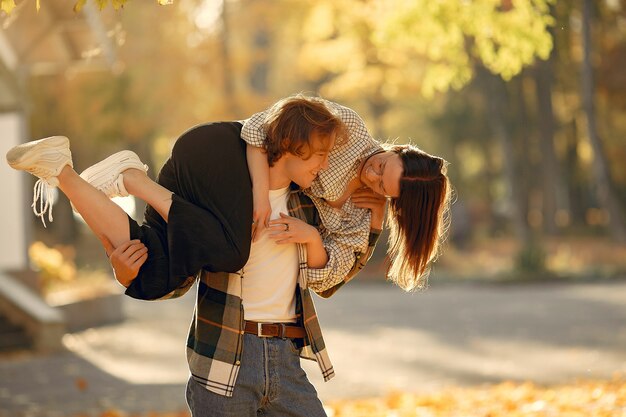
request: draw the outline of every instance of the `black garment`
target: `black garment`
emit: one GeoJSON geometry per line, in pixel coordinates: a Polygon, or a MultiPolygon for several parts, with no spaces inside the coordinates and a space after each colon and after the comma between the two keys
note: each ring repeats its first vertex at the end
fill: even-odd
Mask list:
{"type": "Polygon", "coordinates": [[[220,122],[197,126],[186,132],[175,143],[170,157],[160,171],[157,182],[174,193],[167,224],[153,207],[147,206],[144,223],[140,225],[129,217],[131,239],[140,239],[148,248],[148,259],[141,268],[137,277],[127,289],[125,294],[138,299],[154,299],[164,296],[181,285],[188,277],[193,276],[203,268],[212,271],[236,272],[242,268],[248,260],[251,242],[252,200],[252,185],[246,161],[246,144],[240,137],[242,125],[236,122],[220,122]]]}

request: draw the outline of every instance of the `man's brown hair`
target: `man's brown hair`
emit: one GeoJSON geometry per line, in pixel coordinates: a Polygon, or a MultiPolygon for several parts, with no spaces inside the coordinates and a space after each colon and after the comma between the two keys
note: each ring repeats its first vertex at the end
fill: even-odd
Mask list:
{"type": "Polygon", "coordinates": [[[302,95],[296,95],[281,100],[274,104],[268,112],[264,125],[267,132],[265,146],[270,167],[287,152],[308,159],[314,151],[311,147],[310,139],[313,133],[317,133],[321,139],[328,141],[333,132],[336,133],[336,143],[340,143],[345,135],[345,126],[340,118],[328,108],[322,99],[315,97],[309,97],[302,95]]]}

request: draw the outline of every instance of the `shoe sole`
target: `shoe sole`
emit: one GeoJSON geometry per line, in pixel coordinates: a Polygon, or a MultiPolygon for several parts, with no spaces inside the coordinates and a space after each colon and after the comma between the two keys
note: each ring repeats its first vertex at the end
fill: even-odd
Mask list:
{"type": "Polygon", "coordinates": [[[102,184],[111,180],[109,173],[111,172],[111,166],[118,168],[120,175],[124,170],[132,168],[142,170],[146,173],[147,167],[141,161],[137,155],[133,151],[124,150],[116,153],[88,168],[79,175],[82,178],[96,188],[99,188],[102,184]]]}
{"type": "Polygon", "coordinates": [[[13,147],[6,155],[6,160],[11,167],[15,169],[21,169],[25,166],[30,166],[35,162],[41,149],[50,148],[50,149],[59,148],[69,149],[69,138],[62,136],[55,136],[29,142],[13,147]]]}

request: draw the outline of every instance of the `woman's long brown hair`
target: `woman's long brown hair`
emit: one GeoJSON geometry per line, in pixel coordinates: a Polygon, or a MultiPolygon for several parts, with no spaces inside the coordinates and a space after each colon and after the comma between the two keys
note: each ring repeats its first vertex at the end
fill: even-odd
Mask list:
{"type": "Polygon", "coordinates": [[[393,145],[389,149],[398,154],[402,160],[404,171],[400,183],[400,196],[391,199],[386,219],[390,229],[388,254],[390,261],[386,276],[406,291],[425,288],[429,271],[429,264],[438,257],[441,244],[445,238],[449,224],[449,210],[451,195],[451,189],[447,175],[447,161],[429,154],[412,145],[393,145]]]}

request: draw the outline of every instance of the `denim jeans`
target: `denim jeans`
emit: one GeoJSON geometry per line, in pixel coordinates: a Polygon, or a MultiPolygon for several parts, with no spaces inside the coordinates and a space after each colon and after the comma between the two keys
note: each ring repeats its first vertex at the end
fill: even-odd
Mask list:
{"type": "Polygon", "coordinates": [[[187,384],[186,398],[193,417],[254,417],[258,416],[295,417],[326,417],[325,412],[313,386],[308,380],[304,371],[301,367],[297,349],[290,339],[270,338],[261,338],[251,334],[245,334],[241,366],[232,398],[221,396],[208,390],[192,377],[187,384]]]}

